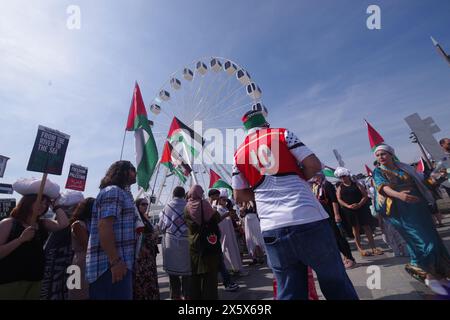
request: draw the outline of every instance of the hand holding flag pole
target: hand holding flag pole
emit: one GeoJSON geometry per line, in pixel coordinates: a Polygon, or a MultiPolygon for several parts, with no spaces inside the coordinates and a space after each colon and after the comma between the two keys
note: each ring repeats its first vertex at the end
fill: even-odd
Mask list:
{"type": "MultiPolygon", "coordinates": [[[[46,182],[48,173],[43,173],[43,175],[40,186],[35,204],[40,210],[42,198],[44,189],[46,182]]],[[[39,213],[39,210],[33,210],[33,212],[31,220],[31,225],[34,225],[37,221],[39,213]]]]}

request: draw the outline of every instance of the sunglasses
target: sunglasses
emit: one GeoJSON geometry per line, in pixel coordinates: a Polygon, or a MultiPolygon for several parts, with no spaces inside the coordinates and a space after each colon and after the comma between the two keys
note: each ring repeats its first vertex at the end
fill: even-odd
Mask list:
{"type": "Polygon", "coordinates": [[[150,204],[146,203],[141,203],[140,206],[147,206],[150,204]]]}

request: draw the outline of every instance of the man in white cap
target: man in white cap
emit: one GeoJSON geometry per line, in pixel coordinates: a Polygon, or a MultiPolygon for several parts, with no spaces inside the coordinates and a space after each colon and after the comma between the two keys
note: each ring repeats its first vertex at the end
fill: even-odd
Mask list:
{"type": "Polygon", "coordinates": [[[315,271],[323,293],[327,299],[358,299],[357,295],[343,265],[332,230],[327,220],[329,216],[315,197],[306,181],[313,177],[322,168],[320,160],[291,132],[284,128],[270,129],[261,111],[248,111],[242,119],[247,135],[244,141],[235,153],[234,160],[232,185],[237,203],[255,200],[260,220],[261,228],[270,264],[278,284],[277,299],[308,299],[308,276],[307,271],[308,265],[315,271]]]}

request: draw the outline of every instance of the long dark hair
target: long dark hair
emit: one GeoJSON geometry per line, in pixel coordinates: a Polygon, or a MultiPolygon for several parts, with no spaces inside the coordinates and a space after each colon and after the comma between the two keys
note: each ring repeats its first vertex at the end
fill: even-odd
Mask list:
{"type": "MultiPolygon", "coordinates": [[[[17,205],[11,212],[10,216],[26,224],[26,220],[32,215],[33,211],[33,205],[37,199],[37,194],[32,194],[28,195],[24,195],[21,199],[17,205]]],[[[42,195],[42,198],[45,199],[49,200],[48,196],[42,195]]],[[[48,211],[48,205],[46,209],[41,215],[48,211]]]]}
{"type": "Polygon", "coordinates": [[[100,189],[102,189],[109,186],[114,185],[118,186],[123,189],[128,185],[129,175],[129,170],[135,170],[135,168],[130,161],[121,160],[123,161],[117,161],[112,164],[106,173],[105,177],[101,181],[100,185],[100,189]]]}
{"type": "Polygon", "coordinates": [[[136,209],[141,218],[142,221],[147,229],[148,232],[152,232],[154,231],[154,227],[146,216],[140,212],[139,207],[141,203],[141,202],[146,201],[148,202],[148,200],[144,198],[140,198],[135,201],[136,209]]]}
{"type": "Polygon", "coordinates": [[[145,198],[140,198],[136,200],[135,203],[137,209],[140,214],[139,206],[140,207],[141,202],[146,201],[148,203],[147,199],[145,198]]]}
{"type": "Polygon", "coordinates": [[[92,211],[95,198],[89,197],[82,201],[78,204],[74,211],[74,213],[70,221],[70,225],[76,221],[80,220],[84,222],[86,222],[90,220],[92,216],[92,211]]]}

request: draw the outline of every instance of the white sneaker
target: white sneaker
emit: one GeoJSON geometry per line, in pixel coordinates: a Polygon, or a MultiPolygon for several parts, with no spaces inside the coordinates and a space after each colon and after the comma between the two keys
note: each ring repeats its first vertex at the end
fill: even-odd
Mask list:
{"type": "Polygon", "coordinates": [[[425,279],[425,284],[435,293],[439,295],[443,295],[444,296],[448,295],[447,291],[439,281],[434,279],[425,279]]]}
{"type": "Polygon", "coordinates": [[[225,286],[225,291],[233,292],[238,290],[240,288],[238,284],[234,283],[232,283],[227,286],[225,286]]]}

